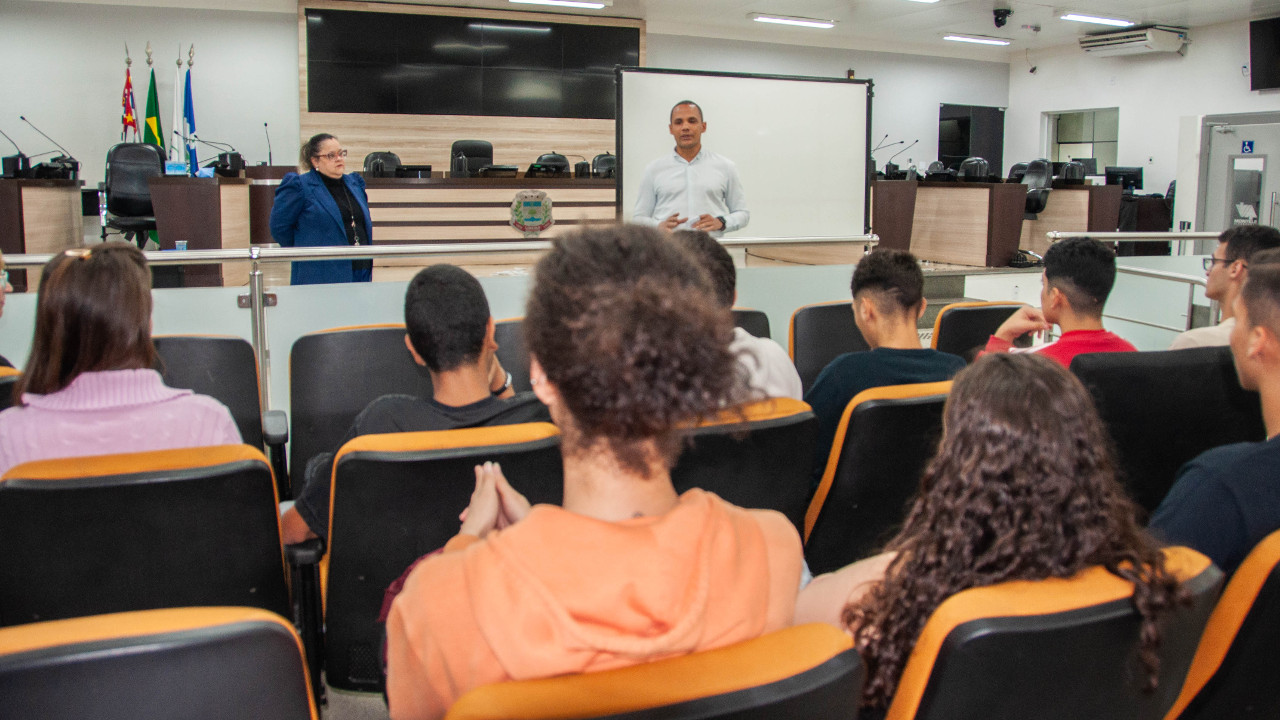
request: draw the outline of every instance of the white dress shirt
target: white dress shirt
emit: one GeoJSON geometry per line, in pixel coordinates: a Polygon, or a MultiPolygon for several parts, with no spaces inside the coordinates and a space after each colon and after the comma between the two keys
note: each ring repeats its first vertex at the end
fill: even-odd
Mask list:
{"type": "MultiPolygon", "coordinates": [[[[750,217],[744,190],[734,163],[725,157],[703,149],[691,161],[687,161],[674,151],[651,162],[646,168],[639,190],[632,220],[638,224],[657,225],[674,213],[688,219],[675,229],[690,229],[702,214],[724,218],[724,232],[739,230],[747,225],[750,217]]],[[[719,236],[722,232],[712,232],[712,236],[719,236]]]]}

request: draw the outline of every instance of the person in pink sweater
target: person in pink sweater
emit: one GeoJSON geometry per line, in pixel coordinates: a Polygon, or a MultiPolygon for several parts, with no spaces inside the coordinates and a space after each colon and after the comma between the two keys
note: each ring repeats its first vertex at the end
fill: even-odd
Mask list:
{"type": "Polygon", "coordinates": [[[150,335],[152,303],[149,272],[144,255],[130,243],[110,242],[89,248],[68,250],[54,257],[43,269],[37,302],[35,335],[27,365],[14,393],[20,404],[0,413],[0,474],[21,463],[35,460],[241,443],[240,433],[227,407],[212,398],[165,386],[154,368],[156,353],[150,335]]]}
{"type": "Polygon", "coordinates": [[[795,528],[778,512],[741,509],[697,488],[677,495],[669,472],[681,446],[676,427],[716,412],[736,384],[730,312],[716,302],[700,264],[660,231],[636,225],[589,229],[557,239],[537,267],[524,324],[534,390],[562,432],[564,506],[532,506],[509,485],[497,464],[476,468],[476,487],[458,534],[441,552],[418,563],[392,604],[387,624],[387,696],[394,720],[437,719],[466,691],[484,684],[611,669],[728,645],[790,625],[802,570],[801,544],[795,528]]]}

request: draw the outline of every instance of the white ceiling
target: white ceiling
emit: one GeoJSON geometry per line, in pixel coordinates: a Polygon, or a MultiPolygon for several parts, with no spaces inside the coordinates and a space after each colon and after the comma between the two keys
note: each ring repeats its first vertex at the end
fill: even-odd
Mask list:
{"type": "MultiPolygon", "coordinates": [[[[650,33],[685,35],[777,43],[1008,61],[1014,54],[1073,44],[1078,36],[1106,28],[1057,19],[1065,11],[1083,12],[1154,24],[1195,27],[1233,21],[1259,19],[1280,15],[1280,0],[1059,0],[941,0],[934,4],[895,0],[617,0],[603,11],[578,11],[547,7],[545,11],[644,19],[650,33]],[[838,24],[833,30],[789,28],[752,22],[747,17],[752,11],[833,20],[838,24]],[[1009,48],[992,48],[942,41],[941,35],[950,32],[988,35],[1012,40],[1009,48]],[[1014,10],[1003,28],[995,28],[992,11],[997,6],[1014,10]]],[[[108,4],[292,12],[296,10],[296,0],[75,0],[108,4]]],[[[504,0],[398,0],[402,3],[532,11],[538,6],[512,4],[504,0]]]]}

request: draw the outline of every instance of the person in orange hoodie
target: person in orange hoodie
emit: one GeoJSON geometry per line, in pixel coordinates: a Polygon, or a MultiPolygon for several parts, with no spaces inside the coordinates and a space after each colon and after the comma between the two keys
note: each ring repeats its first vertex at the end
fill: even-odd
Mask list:
{"type": "Polygon", "coordinates": [[[563,433],[564,507],[530,505],[509,485],[496,464],[476,468],[477,484],[458,535],[438,554],[415,567],[393,603],[387,623],[387,696],[393,720],[439,719],[464,692],[484,684],[611,669],[728,645],[790,625],[803,565],[800,540],[793,526],[778,512],[740,509],[703,490],[676,493],[668,473],[680,449],[677,427],[715,413],[735,386],[731,317],[715,300],[699,263],[658,231],[636,225],[588,229],[559,239],[538,264],[524,322],[534,389],[563,433]]]}

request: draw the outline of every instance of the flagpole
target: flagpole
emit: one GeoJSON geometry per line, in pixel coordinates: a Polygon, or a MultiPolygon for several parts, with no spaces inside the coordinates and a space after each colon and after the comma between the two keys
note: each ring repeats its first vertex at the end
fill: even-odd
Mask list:
{"type": "MultiPolygon", "coordinates": [[[[180,135],[182,134],[182,107],[183,87],[181,70],[182,66],[181,48],[179,43],[175,74],[175,80],[173,86],[173,95],[172,130],[180,135]]],[[[178,154],[178,158],[174,158],[174,153],[179,152],[172,141],[168,146],[167,156],[171,160],[181,159],[185,154],[185,148],[178,154]]],[[[185,137],[182,142],[185,146],[185,137]]]]}

